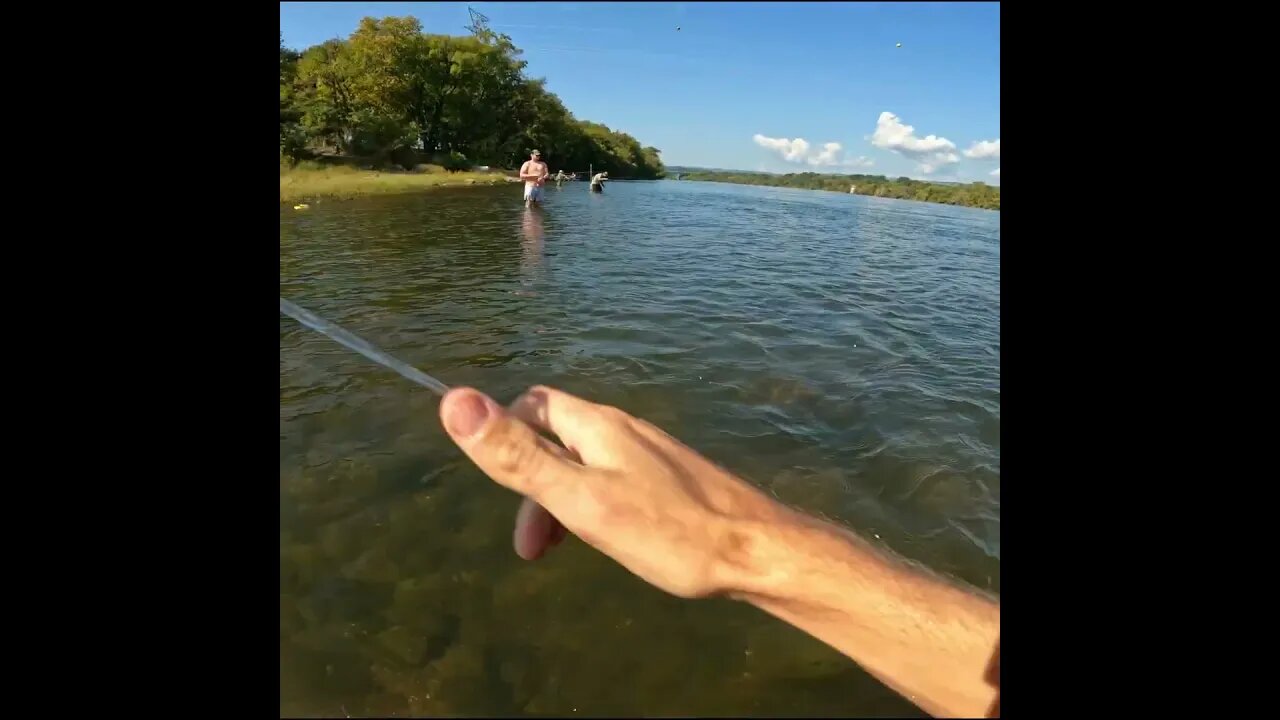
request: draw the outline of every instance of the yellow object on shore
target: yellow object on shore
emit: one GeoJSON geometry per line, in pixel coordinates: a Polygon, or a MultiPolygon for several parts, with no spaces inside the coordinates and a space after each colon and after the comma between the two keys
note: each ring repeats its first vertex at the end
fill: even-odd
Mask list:
{"type": "Polygon", "coordinates": [[[299,204],[294,206],[295,211],[296,210],[301,210],[306,209],[310,206],[307,204],[299,204]]]}

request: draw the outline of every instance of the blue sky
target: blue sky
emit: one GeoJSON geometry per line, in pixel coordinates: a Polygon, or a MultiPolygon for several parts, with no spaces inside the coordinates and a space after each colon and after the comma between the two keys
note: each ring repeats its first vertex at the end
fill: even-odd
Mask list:
{"type": "MultiPolygon", "coordinates": [[[[577,117],[606,124],[660,149],[665,164],[783,172],[851,172],[999,184],[1000,23],[998,3],[766,3],[762,2],[668,3],[476,3],[469,5],[489,17],[492,29],[508,34],[524,52],[528,75],[542,77],[577,117]]],[[[298,50],[334,37],[348,37],[363,16],[415,15],[431,33],[466,34],[468,3],[280,3],[284,44],[298,50]]]]}

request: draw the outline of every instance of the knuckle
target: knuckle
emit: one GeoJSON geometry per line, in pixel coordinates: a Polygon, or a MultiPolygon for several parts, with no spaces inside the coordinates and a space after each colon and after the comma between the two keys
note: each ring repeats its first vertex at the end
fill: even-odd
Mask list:
{"type": "Polygon", "coordinates": [[[538,385],[528,388],[510,403],[509,407],[515,408],[516,407],[529,404],[539,397],[541,393],[538,385]]]}
{"type": "Polygon", "coordinates": [[[551,387],[541,384],[537,384],[526,389],[521,398],[535,399],[545,402],[554,391],[551,387]]]}

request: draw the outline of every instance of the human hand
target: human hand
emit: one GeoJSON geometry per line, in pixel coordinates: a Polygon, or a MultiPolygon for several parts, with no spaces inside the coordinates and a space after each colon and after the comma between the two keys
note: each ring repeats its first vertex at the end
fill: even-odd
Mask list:
{"type": "Polygon", "coordinates": [[[549,387],[533,387],[505,409],[473,388],[454,389],[442,400],[440,415],[447,432],[478,467],[498,483],[526,496],[517,516],[514,543],[520,556],[534,560],[564,537],[565,528],[655,586],[680,597],[700,597],[733,590],[734,559],[746,537],[736,529],[739,522],[770,521],[792,515],[789,509],[711,462],[651,424],[615,408],[596,404],[549,387]],[[534,428],[553,434],[564,444],[563,448],[540,436],[534,428]]]}
{"type": "Polygon", "coordinates": [[[443,399],[440,412],[446,430],[472,460],[495,481],[526,496],[517,517],[516,550],[527,559],[538,557],[569,530],[648,582],[681,598],[725,593],[751,603],[837,649],[933,716],[977,717],[998,711],[998,684],[987,681],[988,667],[999,639],[999,603],[982,594],[903,563],[842,528],[790,510],[643,420],[550,388],[533,387],[505,410],[473,388],[453,389],[443,399]],[[540,436],[535,428],[557,435],[563,448],[540,436]]]}

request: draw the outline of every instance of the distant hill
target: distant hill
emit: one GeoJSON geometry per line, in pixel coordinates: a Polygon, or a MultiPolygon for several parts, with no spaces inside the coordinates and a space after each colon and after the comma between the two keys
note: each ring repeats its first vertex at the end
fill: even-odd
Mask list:
{"type": "Polygon", "coordinates": [[[890,179],[880,175],[799,173],[779,174],[742,171],[722,171],[697,168],[667,166],[668,177],[678,174],[680,181],[704,181],[830,191],[965,206],[996,210],[1000,210],[1000,188],[979,181],[971,183],[920,181],[904,177],[890,179]]]}
{"type": "Polygon", "coordinates": [[[728,173],[746,175],[776,175],[776,173],[757,171],[711,168],[692,166],[683,166],[665,165],[668,174],[675,173],[707,172],[722,173],[728,173]]]}
{"type": "MultiPolygon", "coordinates": [[[[779,177],[798,174],[811,175],[815,173],[786,173],[702,167],[696,166],[684,166],[666,165],[667,173],[710,173],[740,175],[757,175],[779,177]]],[[[854,179],[869,179],[888,180],[887,176],[879,175],[845,174],[830,174],[823,177],[846,177],[854,179]]],[[[958,181],[930,180],[917,180],[911,182],[923,182],[936,185],[956,186],[970,184],[958,181]]],[[[898,177],[898,181],[906,181],[908,178],[898,177]]]]}

